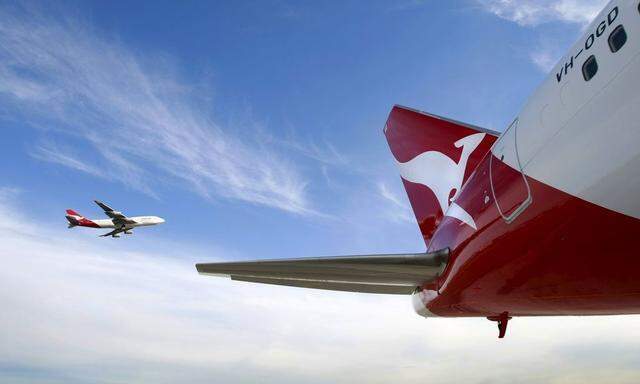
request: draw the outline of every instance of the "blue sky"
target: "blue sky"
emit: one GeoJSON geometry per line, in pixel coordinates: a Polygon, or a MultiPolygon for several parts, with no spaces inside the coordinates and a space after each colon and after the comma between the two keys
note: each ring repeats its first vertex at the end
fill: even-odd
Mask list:
{"type": "Polygon", "coordinates": [[[486,3],[464,2],[444,8],[436,2],[315,3],[263,2],[204,4],[186,6],[76,2],[54,7],[37,4],[5,7],[6,30],[2,126],[8,133],[2,149],[10,161],[0,168],[5,179],[26,191],[24,198],[52,216],[68,206],[88,215],[98,213],[88,204],[97,197],[129,213],[160,212],[172,223],[156,231],[163,236],[219,244],[255,256],[406,250],[421,246],[409,212],[394,206],[394,201],[407,204],[381,131],[391,106],[398,103],[499,130],[513,118],[528,95],[545,74],[531,58],[538,54],[556,56],[578,35],[580,23],[553,22],[528,28],[496,16],[486,3]],[[288,233],[288,246],[281,244],[282,233],[288,233]]]}
{"type": "Polygon", "coordinates": [[[4,4],[0,7],[0,145],[4,161],[0,161],[0,233],[5,239],[0,250],[8,265],[2,273],[0,301],[10,314],[0,317],[7,343],[0,346],[0,376],[11,382],[140,382],[207,381],[216,376],[227,382],[342,381],[346,375],[372,381],[399,377],[411,382],[430,377],[445,383],[462,355],[469,357],[469,381],[556,378],[562,383],[597,378],[589,353],[581,353],[584,339],[560,336],[577,327],[588,339],[588,350],[609,349],[622,357],[618,362],[604,361],[599,373],[614,367],[621,380],[637,379],[629,344],[634,339],[606,324],[635,324],[629,317],[602,320],[522,319],[505,346],[496,345],[494,325],[482,320],[426,321],[411,313],[408,298],[317,292],[242,284],[196,276],[194,261],[417,251],[425,250],[381,130],[393,104],[401,104],[500,131],[514,118],[527,97],[605,3],[601,1],[470,0],[466,1],[222,2],[173,3],[83,2],[4,4]],[[158,214],[168,223],[121,239],[103,239],[90,229],[67,230],[62,212],[70,207],[90,217],[101,216],[92,199],[101,199],[128,214],[158,214]],[[529,368],[561,353],[566,359],[548,364],[550,377],[529,368]],[[539,352],[527,357],[525,344],[539,346],[539,352]],[[495,350],[499,357],[478,356],[485,350],[495,350]],[[499,378],[488,366],[505,369],[499,378]]]}

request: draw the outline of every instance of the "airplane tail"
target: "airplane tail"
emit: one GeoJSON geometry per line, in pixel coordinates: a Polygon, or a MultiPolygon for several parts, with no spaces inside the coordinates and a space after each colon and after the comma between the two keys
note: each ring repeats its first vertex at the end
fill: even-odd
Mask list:
{"type": "Polygon", "coordinates": [[[472,173],[498,137],[499,133],[397,105],[391,111],[384,129],[384,133],[392,153],[395,158],[400,171],[402,180],[427,248],[436,229],[464,183],[472,173]]]}
{"type": "Polygon", "coordinates": [[[75,216],[80,217],[84,217],[84,216],[71,209],[67,209],[66,211],[67,215],[75,216]]]}
{"type": "Polygon", "coordinates": [[[65,216],[69,223],[67,228],[71,228],[80,225],[80,220],[84,218],[85,217],[71,209],[67,209],[66,212],[66,216],[65,216]]]}

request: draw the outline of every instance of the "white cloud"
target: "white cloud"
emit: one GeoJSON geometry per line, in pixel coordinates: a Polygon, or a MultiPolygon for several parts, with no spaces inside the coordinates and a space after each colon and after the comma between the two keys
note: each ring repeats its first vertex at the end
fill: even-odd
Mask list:
{"type": "Polygon", "coordinates": [[[531,60],[534,64],[541,72],[545,73],[549,73],[558,60],[561,55],[558,49],[551,46],[548,46],[543,48],[539,48],[532,51],[530,55],[531,60]]]}
{"type": "Polygon", "coordinates": [[[35,158],[46,161],[59,164],[67,167],[99,177],[104,177],[106,172],[102,171],[102,172],[97,168],[78,159],[68,150],[60,150],[55,144],[47,143],[35,147],[31,155],[35,158]]]}
{"type": "Polygon", "coordinates": [[[22,215],[15,189],[0,189],[0,256],[4,263],[0,271],[0,382],[122,383],[220,382],[305,383],[399,382],[408,383],[467,383],[554,382],[558,383],[635,382],[640,378],[637,347],[640,337],[637,317],[577,317],[513,319],[506,340],[497,340],[496,326],[485,319],[423,319],[412,313],[408,296],[381,296],[262,286],[197,275],[193,262],[214,260],[220,252],[210,255],[182,244],[153,239],[151,230],[134,238],[110,239],[97,238],[94,231],[67,230],[61,225],[22,215]]]}
{"type": "Polygon", "coordinates": [[[555,21],[585,25],[589,23],[598,14],[608,1],[606,0],[477,0],[488,12],[492,13],[501,18],[512,21],[523,26],[535,26],[543,23],[555,21]]]}
{"type": "Polygon", "coordinates": [[[416,223],[416,220],[406,199],[401,199],[396,192],[390,189],[384,181],[379,181],[377,187],[378,195],[388,204],[384,211],[387,219],[393,222],[399,222],[416,223]]]}
{"type": "MultiPolygon", "coordinates": [[[[174,70],[166,57],[145,57],[114,39],[103,38],[95,31],[76,20],[61,15],[47,16],[18,7],[0,7],[0,102],[14,106],[4,110],[19,111],[28,122],[41,128],[58,142],[69,139],[89,145],[93,150],[80,156],[67,150],[62,146],[41,146],[33,151],[35,157],[91,174],[122,182],[131,188],[148,193],[161,183],[175,183],[207,197],[230,198],[301,214],[313,213],[306,190],[308,182],[293,163],[283,157],[277,147],[265,145],[255,138],[253,127],[223,126],[212,117],[201,91],[174,70]]],[[[318,154],[317,148],[306,154],[313,157],[318,154]]]]}
{"type": "MultiPolygon", "coordinates": [[[[589,24],[608,2],[608,0],[477,0],[485,10],[499,17],[516,23],[522,26],[529,27],[551,22],[561,22],[575,25],[583,29],[589,24]]],[[[541,42],[538,46],[531,49],[529,56],[533,64],[543,73],[548,73],[562,55],[567,44],[571,42],[565,35],[557,36],[546,34],[541,37],[541,42]]]]}

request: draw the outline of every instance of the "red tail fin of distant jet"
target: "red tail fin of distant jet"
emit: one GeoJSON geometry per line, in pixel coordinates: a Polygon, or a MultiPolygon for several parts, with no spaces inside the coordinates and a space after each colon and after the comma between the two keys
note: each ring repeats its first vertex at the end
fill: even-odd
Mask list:
{"type": "Polygon", "coordinates": [[[463,209],[456,205],[454,201],[462,186],[498,137],[498,133],[441,117],[413,110],[405,107],[395,106],[392,110],[385,125],[384,132],[393,155],[398,165],[404,185],[423,237],[427,246],[441,220],[445,215],[455,217],[475,228],[473,220],[463,209]]]}
{"type": "Polygon", "coordinates": [[[65,217],[69,223],[67,228],[71,228],[76,226],[91,227],[101,227],[93,221],[86,218],[72,209],[67,209],[65,217]]]}
{"type": "Polygon", "coordinates": [[[75,216],[83,217],[82,215],[71,209],[67,209],[66,212],[68,215],[75,216]]]}

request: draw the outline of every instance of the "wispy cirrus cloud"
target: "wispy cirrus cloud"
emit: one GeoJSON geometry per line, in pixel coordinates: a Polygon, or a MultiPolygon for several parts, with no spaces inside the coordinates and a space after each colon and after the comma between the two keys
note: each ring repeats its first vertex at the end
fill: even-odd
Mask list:
{"type": "MultiPolygon", "coordinates": [[[[576,37],[580,30],[585,28],[589,24],[608,2],[608,0],[482,0],[477,0],[484,10],[493,14],[500,18],[514,22],[523,27],[534,27],[551,22],[559,22],[575,26],[576,37]]],[[[548,73],[562,55],[564,51],[571,42],[571,35],[562,34],[558,37],[551,34],[546,34],[540,37],[540,42],[530,50],[529,57],[532,63],[543,73],[548,73]]]]}
{"type": "Polygon", "coordinates": [[[533,63],[540,71],[544,73],[548,73],[553,67],[556,63],[558,59],[562,54],[559,50],[557,46],[552,45],[534,49],[530,54],[530,58],[533,63]]]}
{"type": "Polygon", "coordinates": [[[106,173],[102,170],[83,161],[74,156],[69,149],[61,149],[53,143],[47,143],[36,146],[32,151],[30,155],[34,158],[49,162],[59,164],[69,168],[99,177],[105,177],[106,173]]]}
{"type": "MultiPolygon", "coordinates": [[[[80,156],[59,145],[41,145],[32,150],[34,157],[79,171],[121,182],[131,188],[148,193],[159,183],[175,183],[208,198],[227,198],[275,208],[299,214],[315,214],[307,192],[308,181],[295,164],[284,155],[277,145],[267,145],[256,139],[252,127],[225,126],[212,116],[200,86],[195,86],[180,74],[165,56],[149,57],[134,51],[114,38],[107,38],[78,20],[65,15],[47,16],[19,6],[2,6],[0,13],[0,100],[32,124],[45,128],[46,134],[61,142],[68,138],[92,148],[80,156]]],[[[308,155],[317,154],[313,148],[308,155]]]]}
{"type": "Polygon", "coordinates": [[[485,10],[501,18],[512,21],[523,26],[534,26],[545,23],[555,21],[585,25],[589,23],[605,5],[609,1],[605,0],[478,0],[485,10]]]}
{"type": "Polygon", "coordinates": [[[394,222],[400,222],[415,223],[415,217],[412,213],[411,209],[407,200],[400,197],[399,192],[393,191],[385,182],[381,181],[377,183],[377,191],[379,196],[386,204],[385,214],[386,218],[394,222]]]}

